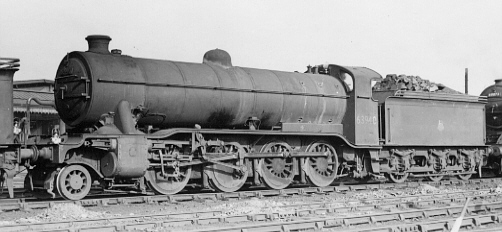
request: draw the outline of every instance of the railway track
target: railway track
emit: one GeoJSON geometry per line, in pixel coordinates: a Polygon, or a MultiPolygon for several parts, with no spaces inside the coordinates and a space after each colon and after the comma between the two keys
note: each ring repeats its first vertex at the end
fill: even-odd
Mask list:
{"type": "MultiPolygon", "coordinates": [[[[420,186],[421,182],[406,182],[404,183],[386,183],[354,185],[316,187],[294,188],[275,190],[265,190],[243,191],[228,193],[207,193],[187,194],[165,195],[142,195],[135,193],[135,196],[130,196],[123,192],[119,193],[111,193],[89,197],[85,199],[72,202],[75,204],[81,205],[85,207],[102,206],[128,204],[155,204],[179,202],[192,201],[202,201],[206,199],[214,200],[237,199],[243,199],[255,197],[260,198],[265,197],[313,194],[326,194],[340,192],[367,190],[390,189],[398,189],[415,188],[420,186]]],[[[16,211],[20,210],[27,211],[35,209],[43,209],[48,208],[56,204],[68,203],[68,200],[39,200],[28,198],[21,198],[17,199],[0,199],[0,211],[16,211]]],[[[483,191],[489,191],[489,189],[501,181],[495,178],[486,178],[484,179],[473,179],[468,181],[454,180],[444,180],[437,183],[427,182],[427,184],[449,186],[458,186],[469,185],[476,188],[487,188],[483,191]]]]}
{"type": "MultiPolygon", "coordinates": [[[[359,205],[353,204],[340,205],[340,203],[331,201],[314,203],[287,205],[276,207],[272,210],[256,213],[230,214],[225,210],[218,210],[183,213],[153,214],[146,215],[111,217],[99,219],[8,225],[0,226],[0,230],[5,232],[22,231],[164,231],[259,231],[307,231],[311,230],[336,231],[430,231],[445,230],[451,228],[453,222],[462,209],[466,199],[455,194],[438,199],[433,194],[411,197],[399,197],[383,199],[370,199],[360,200],[359,205]]],[[[482,226],[499,226],[502,221],[502,197],[498,194],[480,194],[473,197],[473,201],[467,208],[467,215],[462,224],[463,228],[478,228],[482,226]]]]}

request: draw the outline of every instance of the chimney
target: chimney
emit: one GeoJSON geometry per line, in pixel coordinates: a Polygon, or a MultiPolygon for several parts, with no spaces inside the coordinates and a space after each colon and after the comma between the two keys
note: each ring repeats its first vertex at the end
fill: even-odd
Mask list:
{"type": "Polygon", "coordinates": [[[89,48],[88,51],[89,52],[105,54],[110,54],[109,49],[109,43],[112,39],[108,36],[104,35],[90,35],[85,38],[87,39],[89,48]]]}

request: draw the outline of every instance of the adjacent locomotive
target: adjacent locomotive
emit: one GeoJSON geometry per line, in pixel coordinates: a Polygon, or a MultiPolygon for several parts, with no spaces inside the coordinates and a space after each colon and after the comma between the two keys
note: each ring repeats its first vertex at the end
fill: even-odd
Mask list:
{"type": "Polygon", "coordinates": [[[486,112],[486,119],[487,137],[486,135],[488,145],[491,145],[490,149],[490,153],[489,162],[491,167],[495,172],[496,175],[501,176],[502,174],[502,156],[501,152],[502,136],[502,80],[500,79],[495,80],[495,84],[488,87],[482,91],[481,96],[487,97],[486,112]]]}
{"type": "Polygon", "coordinates": [[[482,91],[481,96],[487,96],[486,113],[487,137],[487,144],[502,144],[501,136],[502,134],[502,79],[497,79],[499,80],[495,80],[495,84],[488,87],[482,91]]]}
{"type": "Polygon", "coordinates": [[[31,190],[40,190],[72,200],[81,199],[89,193],[92,184],[98,182],[106,189],[133,188],[143,192],[150,189],[160,194],[175,194],[189,188],[229,192],[236,191],[247,186],[260,186],[273,189],[281,189],[293,185],[327,186],[340,177],[364,178],[369,176],[386,177],[395,182],[404,182],[409,176],[427,177],[434,181],[451,174],[466,180],[485,167],[488,157],[485,141],[485,110],[486,98],[474,96],[400,91],[372,92],[372,82],[383,79],[378,73],[368,68],[333,65],[316,66],[303,73],[237,67],[232,65],[230,55],[222,50],[213,50],[205,53],[202,63],[192,63],[135,58],[121,54],[120,50],[109,51],[108,46],[111,37],[96,35],[87,37],[90,49],[85,52],[71,52],[64,57],[58,68],[55,81],[55,105],[61,118],[69,126],[68,131],[56,131],[52,137],[42,138],[31,137],[25,129],[25,140],[10,153],[9,165],[26,165],[29,169],[25,187],[31,190]]]}

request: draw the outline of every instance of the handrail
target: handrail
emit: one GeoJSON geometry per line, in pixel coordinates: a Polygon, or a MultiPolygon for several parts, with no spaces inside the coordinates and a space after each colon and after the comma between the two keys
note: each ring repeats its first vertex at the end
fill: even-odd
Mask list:
{"type": "Polygon", "coordinates": [[[259,93],[275,94],[290,95],[309,96],[318,97],[335,98],[339,98],[344,99],[349,98],[349,96],[333,94],[315,93],[298,92],[288,91],[271,90],[259,89],[250,89],[229,87],[219,86],[212,86],[200,85],[186,84],[164,83],[146,82],[142,82],[122,80],[109,80],[101,78],[97,80],[98,82],[116,84],[139,85],[153,86],[166,87],[180,88],[201,89],[213,90],[230,91],[238,92],[259,93]]]}

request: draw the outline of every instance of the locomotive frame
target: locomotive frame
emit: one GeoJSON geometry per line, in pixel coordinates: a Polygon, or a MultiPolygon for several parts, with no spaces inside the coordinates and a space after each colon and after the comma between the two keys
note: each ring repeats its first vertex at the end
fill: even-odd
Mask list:
{"type": "MultiPolygon", "coordinates": [[[[65,122],[73,128],[65,131],[64,127],[47,137],[33,137],[25,129],[23,144],[16,144],[9,138],[4,139],[0,148],[0,166],[12,197],[12,177],[21,164],[29,169],[24,188],[33,191],[43,191],[54,197],[59,195],[69,200],[79,200],[89,193],[92,185],[97,180],[103,189],[134,189],[145,193],[149,188],[159,194],[175,194],[190,188],[227,192],[236,191],[246,186],[260,186],[272,189],[282,189],[292,185],[328,186],[336,179],[347,176],[354,178],[385,177],[394,182],[403,182],[409,177],[425,177],[437,182],[444,176],[457,176],[464,180],[481,173],[482,168],[493,168],[487,164],[491,150],[485,143],[485,97],[431,93],[413,93],[400,91],[373,92],[371,83],[382,79],[378,73],[365,67],[349,67],[330,64],[312,67],[305,74],[233,67],[229,54],[219,49],[205,54],[203,64],[140,59],[122,55],[118,50],[108,51],[109,36],[88,36],[89,52],[71,52],[62,61],[55,80],[56,107],[65,122]],[[180,78],[184,82],[164,81],[154,74],[164,77],[159,70],[180,78]],[[186,98],[182,107],[169,98],[181,93],[186,98]],[[212,107],[210,102],[218,102],[215,112],[205,112],[212,107]],[[221,99],[240,97],[225,102],[221,99]],[[209,74],[218,78],[207,79],[209,74]],[[347,84],[348,77],[354,86],[347,84]],[[208,79],[209,85],[200,81],[208,79]]],[[[13,71],[5,76],[12,82],[13,71]]],[[[12,126],[4,125],[8,133],[12,126]]]]}

